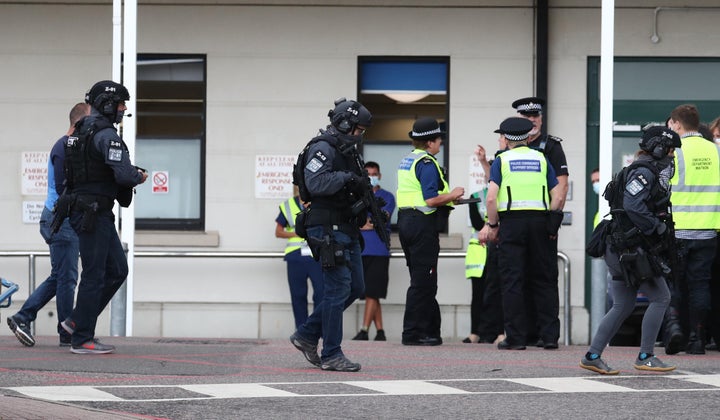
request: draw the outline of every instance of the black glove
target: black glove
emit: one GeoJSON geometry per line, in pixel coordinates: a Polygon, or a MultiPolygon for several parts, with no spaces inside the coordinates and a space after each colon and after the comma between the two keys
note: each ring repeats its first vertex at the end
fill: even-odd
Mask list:
{"type": "Polygon", "coordinates": [[[362,197],[364,193],[365,184],[369,184],[369,178],[360,176],[354,173],[349,172],[350,176],[349,180],[347,181],[345,185],[348,191],[358,197],[362,197]]]}
{"type": "Polygon", "coordinates": [[[564,217],[564,213],[560,210],[553,210],[548,212],[547,221],[547,229],[550,236],[556,236],[561,225],[564,217]]]}

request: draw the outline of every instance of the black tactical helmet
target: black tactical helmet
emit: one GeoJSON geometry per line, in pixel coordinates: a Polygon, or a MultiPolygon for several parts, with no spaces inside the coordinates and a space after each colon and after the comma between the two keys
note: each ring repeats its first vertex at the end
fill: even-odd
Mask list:
{"type": "Polygon", "coordinates": [[[343,97],[338,99],[334,102],[335,108],[330,110],[328,114],[331,123],[341,134],[349,134],[359,125],[369,128],[372,124],[372,116],[368,109],[358,102],[347,99],[343,97]]]}
{"type": "Polygon", "coordinates": [[[650,154],[655,159],[661,159],[666,156],[671,148],[681,147],[681,143],[679,135],[669,128],[661,126],[653,126],[644,131],[642,138],[639,142],[639,147],[650,154]]]}
{"type": "Polygon", "coordinates": [[[104,80],[94,84],[90,90],[85,94],[85,102],[89,104],[99,112],[114,121],[116,116],[118,105],[121,101],[126,101],[130,99],[128,90],[122,85],[113,81],[108,80],[104,80]]]}

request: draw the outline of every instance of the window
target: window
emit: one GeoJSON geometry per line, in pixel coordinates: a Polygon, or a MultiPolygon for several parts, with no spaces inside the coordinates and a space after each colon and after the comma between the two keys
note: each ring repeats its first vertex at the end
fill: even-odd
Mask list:
{"type": "Polygon", "coordinates": [[[148,170],[151,177],[156,177],[137,189],[135,215],[137,230],[204,230],[205,196],[204,180],[205,170],[206,57],[196,55],[138,55],[137,70],[137,111],[136,164],[148,170]]]}
{"type": "MultiPolygon", "coordinates": [[[[358,100],[369,109],[373,116],[373,127],[366,133],[363,145],[363,156],[365,161],[374,161],[379,164],[382,177],[381,184],[383,188],[394,193],[397,189],[397,166],[401,159],[413,149],[408,134],[414,121],[419,117],[433,117],[439,121],[444,132],[448,130],[449,76],[449,57],[360,57],[358,64],[359,91],[358,100]]],[[[440,165],[444,166],[447,174],[450,137],[448,131],[448,138],[444,141],[440,152],[436,157],[440,165]]],[[[392,216],[391,223],[395,224],[397,220],[397,212],[392,216]]]]}

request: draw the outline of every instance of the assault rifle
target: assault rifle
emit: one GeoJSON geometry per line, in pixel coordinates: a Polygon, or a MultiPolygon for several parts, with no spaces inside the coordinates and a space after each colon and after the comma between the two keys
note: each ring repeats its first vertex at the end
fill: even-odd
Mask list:
{"type": "Polygon", "coordinates": [[[390,248],[390,239],[386,228],[387,218],[386,214],[381,208],[384,204],[379,203],[378,199],[375,195],[366,169],[364,168],[365,164],[362,158],[357,151],[353,149],[352,153],[356,166],[363,174],[363,178],[360,187],[362,188],[358,192],[360,196],[360,201],[370,214],[374,229],[383,243],[384,243],[389,251],[390,248]]]}

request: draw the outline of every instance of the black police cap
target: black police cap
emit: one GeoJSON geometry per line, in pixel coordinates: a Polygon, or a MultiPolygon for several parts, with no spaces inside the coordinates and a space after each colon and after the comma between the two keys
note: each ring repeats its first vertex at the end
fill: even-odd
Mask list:
{"type": "Polygon", "coordinates": [[[545,104],[545,100],[541,98],[537,97],[527,97],[516,100],[512,103],[512,107],[516,109],[520,113],[524,115],[537,115],[542,113],[543,108],[545,104]]]}
{"type": "Polygon", "coordinates": [[[529,133],[533,127],[533,123],[528,119],[520,117],[511,117],[506,119],[500,124],[500,128],[493,132],[503,134],[508,141],[521,141],[526,139],[529,137],[529,133]]]}
{"type": "Polygon", "coordinates": [[[416,120],[413,125],[413,129],[408,134],[412,140],[418,140],[422,141],[433,140],[438,137],[445,138],[446,132],[442,131],[438,122],[438,121],[430,117],[423,117],[416,120]]]}

